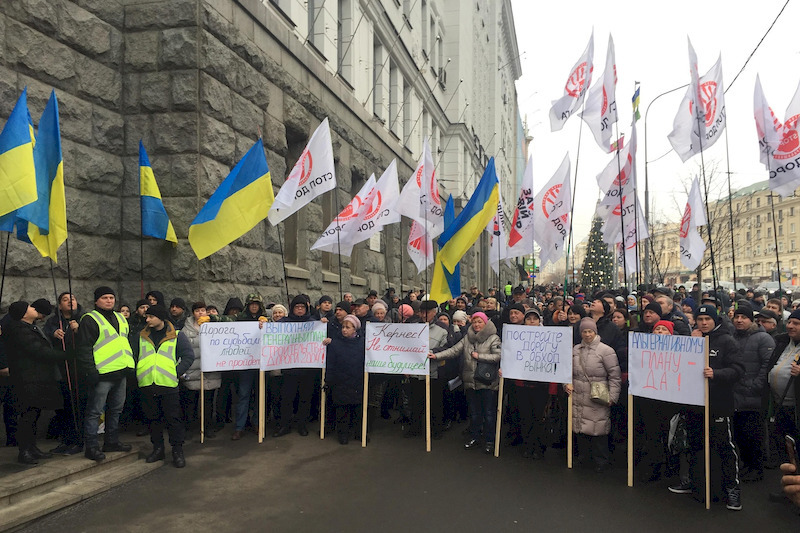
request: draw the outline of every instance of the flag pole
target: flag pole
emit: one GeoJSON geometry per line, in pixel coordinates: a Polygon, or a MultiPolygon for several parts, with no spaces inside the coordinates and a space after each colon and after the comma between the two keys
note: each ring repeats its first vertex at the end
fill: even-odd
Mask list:
{"type": "MultiPolygon", "coordinates": [[[[732,266],[734,287],[734,291],[738,290],[737,283],[737,278],[735,256],[734,229],[732,203],[732,195],[730,174],[731,175],[729,158],[728,135],[728,131],[725,127],[726,158],[727,172],[727,182],[729,195],[728,199],[729,217],[729,222],[731,241],[731,248],[732,266]]],[[[774,218],[774,211],[773,213],[773,220],[774,218]]]]}
{"type": "MultiPolygon", "coordinates": [[[[698,141],[700,150],[701,166],[701,171],[703,179],[703,185],[705,196],[705,203],[707,222],[707,229],[711,262],[713,288],[712,290],[716,292],[717,283],[715,257],[714,254],[712,234],[712,226],[708,201],[708,186],[705,172],[703,146],[701,132],[701,120],[699,112],[699,106],[695,104],[695,114],[698,127],[698,141]]],[[[700,279],[697,281],[702,284],[702,280],[700,279]]],[[[697,100],[697,94],[693,97],[697,100]]]]}
{"type": "MultiPolygon", "coordinates": [[[[73,398],[71,383],[71,378],[68,361],[64,360],[64,365],[65,373],[67,380],[68,388],[70,392],[69,396],[70,406],[72,413],[73,424],[76,434],[80,432],[78,425],[76,412],[77,398],[73,398]]],[[[56,312],[58,317],[59,329],[66,334],[66,330],[64,329],[63,316],[59,306],[58,293],[54,271],[52,258],[50,258],[50,268],[56,305],[56,312]]],[[[61,342],[63,351],[66,352],[66,346],[64,337],[62,337],[61,342]]],[[[72,293],[69,294],[70,308],[72,310],[72,293]]]]}
{"type": "Polygon", "coordinates": [[[141,171],[140,169],[139,178],[139,187],[140,191],[139,195],[140,205],[140,299],[144,299],[144,261],[143,257],[144,253],[143,248],[143,230],[144,218],[143,203],[141,189],[141,171]]]}
{"type": "Polygon", "coordinates": [[[618,113],[615,102],[615,126],[617,141],[617,146],[615,151],[618,169],[617,179],[619,195],[620,217],[620,230],[622,241],[623,285],[626,289],[628,288],[627,271],[626,245],[625,238],[624,208],[623,187],[621,175],[621,168],[619,138],[618,113]]]}
{"type": "MultiPolygon", "coordinates": [[[[340,208],[338,198],[338,185],[334,189],[334,201],[337,215],[335,216],[337,231],[336,229],[337,243],[338,271],[340,299],[339,301],[343,301],[342,280],[341,246],[340,241],[340,234],[341,228],[339,218],[340,208]]],[[[287,290],[287,298],[288,296],[288,288],[287,290]]]]}
{"type": "Polygon", "coordinates": [[[9,231],[7,234],[3,263],[2,270],[2,276],[0,279],[0,306],[2,303],[2,298],[4,287],[6,272],[8,252],[9,249],[11,232],[9,231]]]}
{"type": "Polygon", "coordinates": [[[284,284],[286,292],[287,302],[290,303],[289,294],[287,274],[284,251],[282,241],[281,233],[280,229],[276,227],[278,235],[279,245],[279,249],[281,257],[283,272],[284,284]]]}
{"type": "MultiPolygon", "coordinates": [[[[575,174],[573,182],[572,190],[570,191],[572,196],[571,201],[569,229],[568,241],[565,258],[565,264],[564,299],[566,302],[569,273],[570,257],[573,259],[572,267],[573,283],[573,290],[575,285],[574,262],[574,253],[572,249],[574,214],[575,201],[574,197],[576,192],[579,159],[581,143],[582,130],[584,121],[580,121],[575,165],[575,174]]],[[[581,106],[581,113],[585,108],[585,98],[581,106]]]]}
{"type": "Polygon", "coordinates": [[[400,283],[400,293],[401,297],[400,299],[404,298],[404,294],[403,281],[404,277],[403,272],[403,265],[404,261],[403,252],[404,248],[402,245],[403,241],[402,222],[402,217],[398,224],[400,236],[400,259],[399,263],[400,283]]]}

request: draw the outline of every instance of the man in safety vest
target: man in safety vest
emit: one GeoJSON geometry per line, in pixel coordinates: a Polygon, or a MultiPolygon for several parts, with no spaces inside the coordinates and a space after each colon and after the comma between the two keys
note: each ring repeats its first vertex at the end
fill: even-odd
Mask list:
{"type": "Polygon", "coordinates": [[[186,464],[183,449],[185,434],[185,428],[182,417],[178,385],[179,380],[190,367],[194,359],[194,353],[189,339],[168,321],[167,309],[161,303],[149,307],[146,313],[146,326],[140,334],[136,351],[137,356],[136,373],[141,395],[144,414],[149,423],[150,437],[154,451],[145,459],[147,463],[164,460],[165,455],[163,429],[166,424],[172,451],[173,465],[182,469],[186,464]]]}
{"type": "Polygon", "coordinates": [[[132,446],[119,442],[119,416],[124,406],[126,395],[126,374],[135,367],[132,352],[128,339],[128,323],[122,315],[114,311],[116,300],[113,288],[102,286],[95,290],[95,309],[81,317],[77,339],[77,359],[89,386],[87,407],[84,424],[86,458],[100,462],[106,458],[103,452],[130,451],[132,446]],[[105,437],[102,452],[99,446],[98,431],[100,418],[105,408],[105,437]]]}

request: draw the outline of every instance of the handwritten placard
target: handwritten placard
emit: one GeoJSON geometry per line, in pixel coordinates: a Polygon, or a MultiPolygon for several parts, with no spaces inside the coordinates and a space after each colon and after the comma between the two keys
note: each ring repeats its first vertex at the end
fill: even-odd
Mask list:
{"type": "Polygon", "coordinates": [[[258,322],[211,322],[203,324],[200,328],[200,336],[201,368],[203,372],[255,369],[260,368],[262,332],[259,328],[258,322]]]}
{"type": "Polygon", "coordinates": [[[636,396],[690,405],[704,405],[704,383],[703,370],[705,366],[705,337],[698,337],[667,335],[660,335],[632,332],[629,336],[629,349],[628,356],[630,393],[636,396]]]}
{"type": "Polygon", "coordinates": [[[402,324],[369,322],[366,327],[365,344],[365,371],[369,373],[419,375],[427,375],[429,371],[429,361],[427,357],[429,349],[429,337],[428,324],[402,324]]]}
{"type": "Polygon", "coordinates": [[[327,336],[327,324],[317,321],[306,322],[266,322],[262,331],[261,370],[271,370],[301,368],[325,368],[326,347],[321,343],[327,336]]]}
{"type": "Polygon", "coordinates": [[[501,367],[504,378],[541,382],[572,383],[572,330],[568,327],[545,327],[514,325],[508,324],[503,326],[503,333],[501,359],[501,367]]]}

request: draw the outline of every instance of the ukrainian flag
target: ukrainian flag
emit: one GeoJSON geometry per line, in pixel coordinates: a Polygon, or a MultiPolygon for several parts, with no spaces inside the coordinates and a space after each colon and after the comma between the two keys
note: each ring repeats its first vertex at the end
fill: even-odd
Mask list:
{"type": "Polygon", "coordinates": [[[499,183],[495,169],[494,159],[491,158],[478,185],[467,204],[455,220],[439,237],[439,244],[440,248],[434,266],[433,280],[431,286],[431,298],[437,301],[449,299],[450,292],[445,273],[451,275],[460,260],[477,240],[488,224],[496,214],[499,200],[499,183]]]}
{"type": "Polygon", "coordinates": [[[141,222],[141,230],[143,235],[169,241],[177,245],[177,238],[162,201],[162,197],[153,173],[148,156],[141,140],[139,146],[140,192],[141,222]]]}
{"type": "Polygon", "coordinates": [[[34,139],[31,128],[27,100],[27,89],[24,89],[0,135],[0,216],[8,214],[21,207],[31,203],[37,199],[36,174],[33,157],[34,139]]]}
{"type": "Polygon", "coordinates": [[[49,257],[57,263],[57,251],[67,238],[66,205],[58,105],[55,91],[52,90],[50,98],[40,119],[38,129],[38,141],[33,150],[38,198],[35,202],[18,210],[17,231],[24,236],[25,230],[24,221],[27,221],[27,238],[37,249],[43,257],[49,257]]]}
{"type": "Polygon", "coordinates": [[[209,199],[193,221],[189,229],[189,241],[198,258],[202,259],[218,251],[246,233],[266,217],[274,200],[274,196],[269,169],[265,158],[262,140],[260,138],[237,164],[209,199]]]}
{"type": "MultiPolygon", "coordinates": [[[[453,298],[461,294],[460,264],[457,264],[451,275],[448,271],[443,271],[452,296],[453,298]]],[[[454,201],[451,194],[449,195],[444,212],[444,228],[445,230],[452,225],[455,219],[454,201]]],[[[444,245],[440,242],[439,244],[440,248],[444,245]]]]}

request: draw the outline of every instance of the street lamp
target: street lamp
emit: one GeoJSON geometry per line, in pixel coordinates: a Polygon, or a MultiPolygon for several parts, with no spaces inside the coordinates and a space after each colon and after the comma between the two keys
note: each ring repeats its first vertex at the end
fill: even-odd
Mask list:
{"type": "MultiPolygon", "coordinates": [[[[648,105],[645,112],[644,124],[645,168],[645,219],[649,229],[648,233],[652,233],[652,226],[650,220],[650,215],[648,167],[647,132],[647,118],[649,110],[653,103],[661,97],[689,86],[685,84],[662,93],[656,96],[648,105]]],[[[650,269],[650,264],[651,258],[646,248],[646,259],[644,263],[645,271],[645,279],[648,284],[652,281],[650,269]]],[[[650,238],[653,237],[648,237],[648,245],[650,238]]]]}

